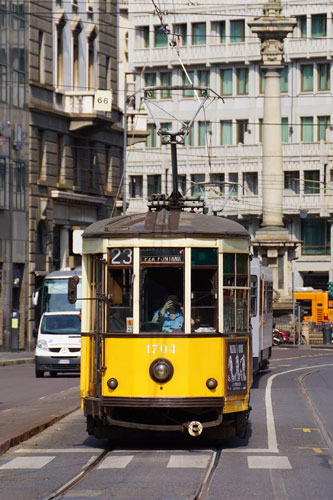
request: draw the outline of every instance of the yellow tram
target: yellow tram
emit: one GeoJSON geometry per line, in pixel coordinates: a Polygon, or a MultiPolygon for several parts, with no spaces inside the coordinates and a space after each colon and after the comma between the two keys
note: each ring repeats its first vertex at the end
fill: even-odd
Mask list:
{"type": "Polygon", "coordinates": [[[87,228],[83,235],[83,298],[82,323],[81,388],[82,407],[86,416],[88,433],[99,437],[116,436],[120,428],[168,431],[186,431],[195,437],[211,427],[217,436],[244,434],[249,412],[249,399],[252,380],[252,358],[249,322],[249,234],[240,224],[220,217],[193,213],[179,209],[163,208],[156,211],[98,221],[87,228]],[[175,313],[166,318],[165,304],[173,300],[175,313]]]}

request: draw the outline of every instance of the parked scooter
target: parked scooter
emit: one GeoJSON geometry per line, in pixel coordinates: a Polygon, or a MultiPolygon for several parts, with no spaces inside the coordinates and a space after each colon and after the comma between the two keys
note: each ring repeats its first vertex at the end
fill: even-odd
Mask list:
{"type": "MultiPolygon", "coordinates": [[[[273,332],[272,340],[274,346],[278,346],[282,344],[293,344],[293,341],[289,332],[285,332],[275,328],[274,327],[273,332]]],[[[307,343],[305,336],[301,334],[300,344],[302,345],[306,345],[307,343]]],[[[299,342],[299,335],[297,331],[296,334],[295,342],[298,346],[299,342]]]]}

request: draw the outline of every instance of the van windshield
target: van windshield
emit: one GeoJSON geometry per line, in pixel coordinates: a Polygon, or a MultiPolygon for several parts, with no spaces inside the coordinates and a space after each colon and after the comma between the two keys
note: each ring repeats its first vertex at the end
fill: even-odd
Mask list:
{"type": "Polygon", "coordinates": [[[44,316],[41,327],[41,333],[48,334],[81,334],[81,321],[79,315],[59,315],[53,316],[44,316]]]}

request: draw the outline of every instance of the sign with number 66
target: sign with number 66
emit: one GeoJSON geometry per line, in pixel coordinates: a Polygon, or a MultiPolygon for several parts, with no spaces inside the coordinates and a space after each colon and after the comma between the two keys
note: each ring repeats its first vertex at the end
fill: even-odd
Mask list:
{"type": "Polygon", "coordinates": [[[111,111],[112,107],[112,91],[107,91],[99,90],[95,92],[94,107],[95,111],[111,111]]]}

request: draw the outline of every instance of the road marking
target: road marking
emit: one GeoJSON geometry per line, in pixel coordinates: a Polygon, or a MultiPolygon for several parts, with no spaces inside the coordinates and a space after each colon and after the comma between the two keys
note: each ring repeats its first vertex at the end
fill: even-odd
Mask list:
{"type": "Polygon", "coordinates": [[[319,431],[319,429],[317,428],[293,428],[293,430],[300,430],[304,432],[305,433],[311,433],[313,431],[319,431]]]}
{"type": "Polygon", "coordinates": [[[100,452],[105,448],[92,448],[86,447],[88,448],[76,448],[54,449],[34,449],[24,448],[16,450],[15,449],[15,453],[27,453],[31,454],[40,453],[53,453],[51,454],[58,453],[93,453],[100,452]]]}
{"type": "Polygon", "coordinates": [[[171,455],[166,468],[206,468],[211,458],[211,455],[171,455]]]}
{"type": "Polygon", "coordinates": [[[120,455],[116,456],[109,456],[96,468],[99,469],[121,469],[126,468],[127,465],[131,462],[134,457],[134,455],[125,455],[121,456],[120,455]]]}
{"type": "Polygon", "coordinates": [[[292,469],[288,457],[284,456],[247,456],[249,470],[250,469],[292,469]]]}
{"type": "Polygon", "coordinates": [[[277,367],[289,367],[293,365],[290,364],[281,364],[277,365],[277,367]]]}
{"type": "Polygon", "coordinates": [[[307,449],[311,450],[316,453],[319,454],[324,454],[324,450],[327,451],[330,449],[328,448],[319,447],[309,446],[300,446],[297,448],[302,449],[307,449]]]}
{"type": "Polygon", "coordinates": [[[1,465],[0,469],[40,469],[46,465],[53,460],[55,456],[41,456],[37,457],[18,457],[11,460],[5,464],[1,465]]]}
{"type": "Polygon", "coordinates": [[[71,491],[66,494],[65,494],[63,498],[86,498],[92,498],[100,496],[103,494],[103,490],[71,490],[71,491]]]}

